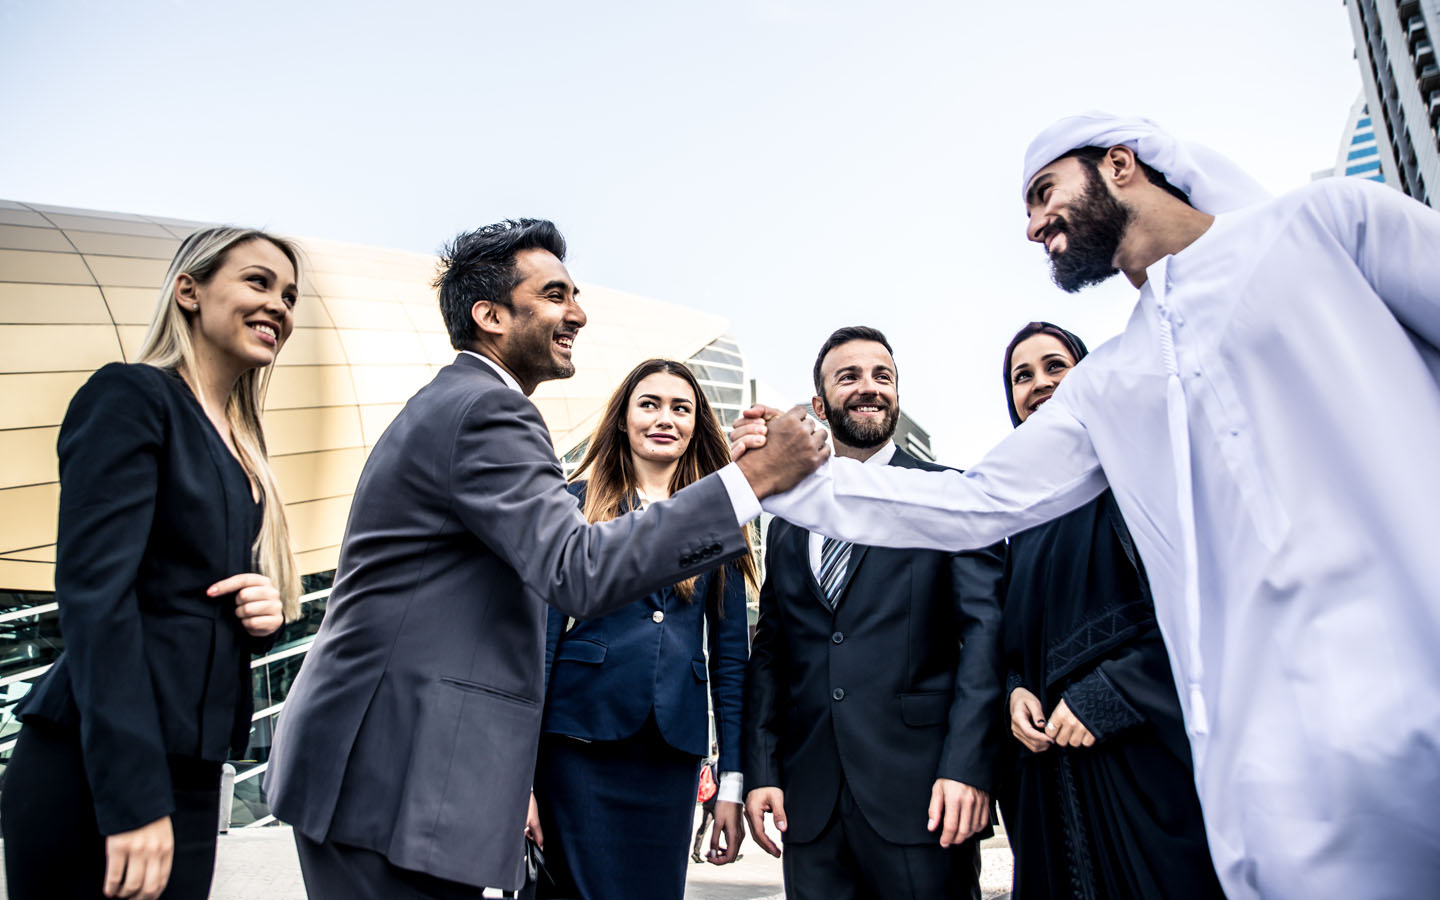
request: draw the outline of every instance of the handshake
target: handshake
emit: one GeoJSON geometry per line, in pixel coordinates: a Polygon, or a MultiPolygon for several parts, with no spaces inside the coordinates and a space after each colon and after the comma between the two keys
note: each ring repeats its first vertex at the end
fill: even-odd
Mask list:
{"type": "Polygon", "coordinates": [[[730,432],[731,456],[746,477],[758,498],[788,491],[819,467],[830,454],[826,433],[818,428],[815,421],[807,416],[805,407],[797,406],[786,412],[766,406],[756,406],[744,411],[730,432]]]}

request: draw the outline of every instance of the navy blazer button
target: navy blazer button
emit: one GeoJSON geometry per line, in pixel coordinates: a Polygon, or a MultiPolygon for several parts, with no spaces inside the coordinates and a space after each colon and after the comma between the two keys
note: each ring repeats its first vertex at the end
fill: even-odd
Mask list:
{"type": "Polygon", "coordinates": [[[832,700],[839,701],[844,700],[845,692],[842,688],[835,688],[832,692],[832,700]]]}
{"type": "Polygon", "coordinates": [[[665,616],[664,611],[656,610],[652,613],[651,620],[657,624],[663,622],[665,616]]]}
{"type": "Polygon", "coordinates": [[[838,631],[832,634],[832,642],[837,645],[842,643],[844,639],[844,634],[838,631]]]}
{"type": "Polygon", "coordinates": [[[712,543],[709,548],[712,554],[721,552],[723,548],[720,543],[712,543]]]}
{"type": "Polygon", "coordinates": [[[694,560],[693,556],[687,555],[683,555],[679,561],[681,566],[687,567],[693,564],[694,560]]]}

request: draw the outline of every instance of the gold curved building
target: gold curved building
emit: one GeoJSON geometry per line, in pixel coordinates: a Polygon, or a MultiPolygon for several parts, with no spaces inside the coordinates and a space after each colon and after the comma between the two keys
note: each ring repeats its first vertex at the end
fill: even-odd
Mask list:
{"type": "MultiPolygon", "coordinates": [[[[134,360],[158,300],[160,284],[181,239],[205,223],[0,201],[0,759],[7,759],[16,734],[13,707],[62,649],[52,591],[58,492],[55,440],[70,398],[93,371],[108,362],[134,360]]],[[[431,286],[437,260],[430,255],[314,239],[301,239],[307,261],[294,332],[279,357],[266,400],[265,431],[301,570],[307,577],[306,616],[288,628],[269,657],[255,662],[256,724],[251,751],[256,758],[237,785],[237,823],[265,819],[257,797],[248,820],[243,808],[257,788],[271,722],[321,618],[355,484],[368,451],[406,400],[453,357],[431,286]]],[[[532,398],[549,426],[558,454],[575,459],[611,391],[637,362],[655,355],[690,361],[722,419],[729,421],[747,399],[743,361],[721,317],[584,283],[581,300],[590,320],[575,344],[576,376],[543,385],[532,398]]]]}

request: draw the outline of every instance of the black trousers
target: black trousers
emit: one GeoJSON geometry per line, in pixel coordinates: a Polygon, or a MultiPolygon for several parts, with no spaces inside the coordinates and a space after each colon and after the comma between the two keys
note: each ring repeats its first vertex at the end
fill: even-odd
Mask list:
{"type": "MultiPolygon", "coordinates": [[[[4,836],[7,886],[11,900],[89,900],[102,898],[105,869],[105,839],[98,830],[92,797],[84,769],[79,734],[45,723],[27,723],[21,732],[5,774],[4,790],[0,795],[0,826],[4,836]]],[[[202,900],[208,896],[213,875],[218,827],[220,763],[171,759],[175,811],[171,816],[175,847],[171,874],[161,900],[202,900]]]]}
{"type": "Polygon", "coordinates": [[[905,845],[888,842],[873,830],[856,804],[848,786],[842,783],[839,796],[829,821],[817,839],[804,843],[784,842],[782,861],[787,900],[889,900],[900,897],[912,900],[981,900],[978,882],[981,864],[978,837],[945,849],[937,842],[918,845],[905,845]]]}
{"type": "Polygon", "coordinates": [[[367,849],[326,841],[317,843],[295,830],[294,835],[307,894],[310,900],[478,900],[483,897],[483,888],[463,884],[395,866],[381,854],[367,849]]]}

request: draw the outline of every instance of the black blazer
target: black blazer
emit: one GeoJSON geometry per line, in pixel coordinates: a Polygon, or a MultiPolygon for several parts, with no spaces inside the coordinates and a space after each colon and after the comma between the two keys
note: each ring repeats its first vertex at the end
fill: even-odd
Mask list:
{"type": "MultiPolygon", "coordinates": [[[[746,790],[775,785],[786,791],[787,841],[805,842],[817,837],[830,817],[843,779],[869,824],[888,842],[904,844],[932,843],[939,837],[925,828],[933,780],[942,776],[990,791],[998,743],[1003,680],[999,642],[1004,545],[963,554],[853,546],[845,585],[834,613],[825,604],[809,563],[807,531],[776,518],[770,525],[758,625],[747,670],[742,739],[746,790]]],[[[945,468],[918,460],[897,448],[890,465],[936,470],[945,468]]]]}
{"type": "Polygon", "coordinates": [[[105,835],[133,829],[174,811],[167,756],[220,761],[243,752],[248,741],[252,705],[250,653],[269,642],[252,640],[234,613],[234,594],[211,599],[205,589],[227,576],[253,570],[251,549],[262,519],[247,476],[206,417],[196,398],[175,372],[141,364],[110,364],[97,371],[72,399],[58,437],[60,492],[55,580],[64,652],[17,710],[24,721],[40,720],[78,731],[100,831],[105,835]]]}

